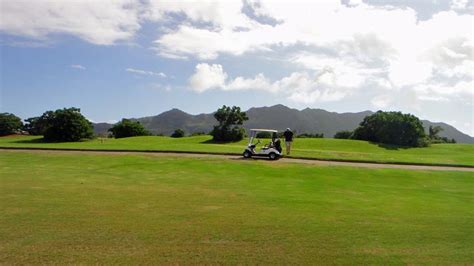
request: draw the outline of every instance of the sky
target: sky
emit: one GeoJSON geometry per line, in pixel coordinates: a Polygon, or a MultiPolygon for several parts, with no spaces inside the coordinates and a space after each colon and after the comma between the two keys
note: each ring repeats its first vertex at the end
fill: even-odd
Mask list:
{"type": "Polygon", "coordinates": [[[404,0],[390,1],[374,0],[312,1],[248,0],[206,1],[104,0],[0,0],[0,112],[12,112],[24,119],[63,107],[78,107],[87,118],[95,122],[115,122],[123,118],[150,116],[175,108],[194,114],[211,112],[223,105],[237,105],[243,109],[280,104],[299,109],[318,108],[336,112],[357,112],[367,110],[401,111],[414,114],[421,118],[448,123],[474,137],[474,0],[404,0]]]}

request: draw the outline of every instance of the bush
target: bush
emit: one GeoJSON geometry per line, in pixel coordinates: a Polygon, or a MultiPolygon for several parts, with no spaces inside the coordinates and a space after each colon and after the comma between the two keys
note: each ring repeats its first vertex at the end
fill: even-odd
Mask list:
{"type": "Polygon", "coordinates": [[[80,112],[80,109],[76,108],[66,108],[62,109],[59,109],[53,112],[51,111],[47,112],[42,116],[44,120],[45,129],[44,130],[44,140],[54,142],[59,142],[63,141],[72,142],[79,141],[83,139],[89,139],[93,137],[93,128],[92,123],[85,118],[80,112]]]}
{"type": "Polygon", "coordinates": [[[313,134],[309,133],[305,133],[297,135],[297,138],[324,138],[324,134],[322,133],[318,134],[318,133],[313,134]]]}
{"type": "Polygon", "coordinates": [[[171,137],[176,138],[180,138],[185,136],[185,132],[181,129],[176,129],[171,135],[171,137]]]}
{"type": "Polygon", "coordinates": [[[416,116],[409,114],[403,114],[400,112],[388,112],[378,111],[376,113],[366,117],[355,130],[353,134],[354,139],[371,141],[381,143],[402,146],[415,147],[426,146],[425,134],[422,123],[416,116]]]}
{"type": "Polygon", "coordinates": [[[0,113],[0,136],[2,136],[14,134],[18,132],[22,129],[23,125],[21,119],[13,114],[9,113],[0,113]]]}
{"type": "Polygon", "coordinates": [[[144,128],[142,124],[138,121],[134,121],[127,119],[121,119],[123,120],[117,123],[111,128],[107,131],[113,132],[112,133],[115,138],[121,138],[139,136],[148,136],[152,134],[144,128]]]}
{"type": "Polygon", "coordinates": [[[243,139],[245,135],[245,131],[244,129],[237,126],[235,126],[230,129],[226,129],[224,130],[218,126],[214,126],[214,128],[211,132],[214,141],[239,141],[243,139]]]}
{"type": "Polygon", "coordinates": [[[334,136],[335,139],[349,139],[351,138],[353,133],[352,131],[347,131],[348,130],[344,131],[341,131],[337,132],[334,136]]]}
{"type": "Polygon", "coordinates": [[[237,141],[242,140],[245,135],[245,130],[239,126],[243,124],[244,121],[248,119],[245,112],[241,112],[241,108],[236,106],[230,107],[224,106],[218,109],[214,115],[219,124],[214,127],[210,134],[213,136],[213,141],[237,141]]]}

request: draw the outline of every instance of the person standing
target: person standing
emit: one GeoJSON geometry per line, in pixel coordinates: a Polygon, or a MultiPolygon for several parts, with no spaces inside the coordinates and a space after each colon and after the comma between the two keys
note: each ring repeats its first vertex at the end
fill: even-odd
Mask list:
{"type": "Polygon", "coordinates": [[[286,148],[286,154],[289,155],[291,150],[291,147],[293,139],[293,132],[289,129],[291,128],[287,128],[285,132],[284,133],[286,148]]]}

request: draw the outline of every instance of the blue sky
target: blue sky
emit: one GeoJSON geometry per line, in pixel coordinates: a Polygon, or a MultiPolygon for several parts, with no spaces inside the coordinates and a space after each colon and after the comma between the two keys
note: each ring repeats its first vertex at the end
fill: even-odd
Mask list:
{"type": "Polygon", "coordinates": [[[95,122],[116,121],[124,117],[138,117],[154,115],[175,107],[193,114],[214,111],[223,104],[240,106],[245,109],[255,106],[267,106],[281,103],[294,108],[319,108],[339,112],[356,112],[366,110],[398,110],[415,114],[424,119],[446,122],[473,136],[474,59],[473,24],[474,2],[465,0],[443,1],[268,1],[264,0],[232,1],[135,1],[131,0],[89,1],[14,1],[0,0],[0,67],[0,111],[14,113],[23,118],[40,115],[45,111],[70,106],[79,107],[88,118],[95,122]]]}

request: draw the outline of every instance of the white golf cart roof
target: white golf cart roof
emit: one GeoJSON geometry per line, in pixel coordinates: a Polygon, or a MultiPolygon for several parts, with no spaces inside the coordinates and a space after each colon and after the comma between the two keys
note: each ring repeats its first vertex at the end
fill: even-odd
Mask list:
{"type": "Polygon", "coordinates": [[[250,129],[250,131],[259,132],[272,132],[276,133],[279,131],[272,129],[250,129]]]}

